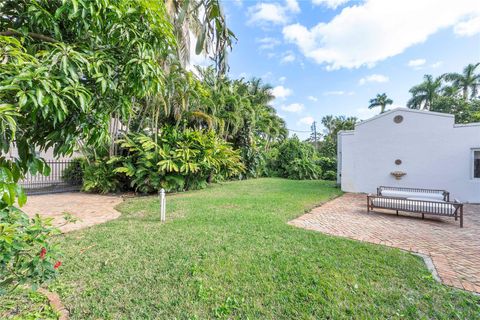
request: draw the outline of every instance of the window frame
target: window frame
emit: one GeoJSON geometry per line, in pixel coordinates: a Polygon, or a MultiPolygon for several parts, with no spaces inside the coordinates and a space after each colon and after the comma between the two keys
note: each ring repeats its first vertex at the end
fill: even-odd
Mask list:
{"type": "Polygon", "coordinates": [[[475,154],[477,151],[480,155],[480,148],[472,148],[471,151],[471,165],[470,167],[471,177],[473,180],[477,180],[480,181],[480,177],[475,177],[475,154]]]}

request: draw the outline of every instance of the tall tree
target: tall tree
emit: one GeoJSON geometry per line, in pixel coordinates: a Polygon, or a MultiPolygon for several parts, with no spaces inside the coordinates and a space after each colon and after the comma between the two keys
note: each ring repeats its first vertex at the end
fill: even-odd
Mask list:
{"type": "Polygon", "coordinates": [[[407,103],[407,107],[414,109],[419,109],[430,110],[431,107],[435,98],[438,97],[441,91],[442,83],[442,76],[434,79],[432,75],[425,75],[422,83],[411,88],[409,92],[413,95],[407,103]]]}
{"type": "Polygon", "coordinates": [[[236,39],[234,33],[228,28],[225,16],[221,7],[219,0],[165,0],[166,6],[173,26],[177,41],[177,55],[179,59],[184,67],[189,63],[192,51],[190,47],[192,40],[196,40],[195,47],[195,54],[200,54],[211,55],[214,62],[218,74],[224,74],[228,68],[228,52],[232,46],[232,41],[236,39]]]}
{"type": "Polygon", "coordinates": [[[370,100],[369,109],[380,107],[380,113],[384,113],[387,105],[391,105],[393,102],[393,100],[387,97],[386,93],[381,93],[383,94],[376,94],[378,95],[374,98],[370,100]]]}
{"type": "Polygon", "coordinates": [[[339,131],[344,130],[353,130],[358,120],[356,117],[352,117],[338,116],[327,115],[321,119],[321,124],[325,127],[324,134],[324,138],[321,142],[319,151],[322,156],[331,157],[337,157],[337,136],[339,131]]]}
{"type": "Polygon", "coordinates": [[[479,62],[475,64],[469,64],[464,68],[462,73],[448,73],[444,75],[444,80],[451,82],[451,86],[454,91],[460,92],[464,100],[472,99],[476,97],[478,93],[478,89],[480,88],[480,73],[476,73],[476,70],[480,64],[479,62]]]}

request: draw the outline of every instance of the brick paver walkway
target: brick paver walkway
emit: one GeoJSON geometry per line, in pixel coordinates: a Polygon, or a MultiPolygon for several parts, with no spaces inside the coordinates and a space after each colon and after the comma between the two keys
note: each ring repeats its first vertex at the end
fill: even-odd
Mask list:
{"type": "Polygon", "coordinates": [[[118,196],[112,196],[81,193],[77,192],[75,193],[63,193],[43,195],[28,196],[27,204],[21,209],[31,216],[38,213],[43,217],[51,217],[54,219],[53,224],[57,226],[62,225],[60,229],[63,233],[91,226],[111,220],[119,217],[120,213],[113,208],[123,200],[118,196]],[[65,212],[69,213],[78,218],[77,222],[64,225],[64,221],[63,216],[65,212]]]}
{"type": "Polygon", "coordinates": [[[459,228],[459,222],[451,218],[443,218],[425,215],[425,220],[421,220],[421,215],[402,213],[398,216],[392,211],[378,211],[367,213],[366,206],[366,196],[357,194],[346,194],[333,200],[290,222],[290,224],[307,229],[363,241],[395,247],[406,250],[430,255],[441,280],[448,285],[475,292],[480,293],[480,205],[466,205],[464,209],[464,228],[459,228]]]}

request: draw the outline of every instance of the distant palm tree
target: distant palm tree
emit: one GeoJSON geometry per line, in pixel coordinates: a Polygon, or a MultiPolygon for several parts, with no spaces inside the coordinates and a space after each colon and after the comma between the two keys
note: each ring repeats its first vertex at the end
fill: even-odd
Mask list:
{"type": "Polygon", "coordinates": [[[386,93],[381,93],[383,94],[377,94],[376,98],[374,98],[370,100],[370,104],[368,108],[371,109],[376,107],[380,107],[380,114],[384,113],[387,105],[391,105],[393,102],[393,100],[387,97],[386,93]]]}
{"type": "Polygon", "coordinates": [[[452,82],[452,87],[462,94],[463,99],[466,100],[469,98],[469,91],[470,93],[470,98],[474,98],[477,94],[480,87],[480,73],[475,73],[476,69],[480,64],[479,62],[475,64],[469,64],[463,69],[463,73],[448,73],[444,75],[445,80],[452,82]]]}
{"type": "Polygon", "coordinates": [[[164,0],[166,5],[168,15],[170,16],[177,42],[177,55],[183,66],[187,65],[190,61],[190,36],[196,37],[195,52],[198,55],[202,53],[207,55],[211,54],[215,63],[216,71],[220,74],[225,74],[228,69],[227,57],[228,51],[232,47],[232,43],[236,38],[233,32],[228,28],[225,15],[223,11],[219,0],[164,0]]]}
{"type": "Polygon", "coordinates": [[[441,90],[442,82],[443,77],[439,77],[434,79],[432,75],[424,75],[424,82],[411,88],[409,91],[412,95],[412,97],[407,103],[407,107],[414,109],[419,109],[430,110],[434,99],[439,96],[441,90]]]}

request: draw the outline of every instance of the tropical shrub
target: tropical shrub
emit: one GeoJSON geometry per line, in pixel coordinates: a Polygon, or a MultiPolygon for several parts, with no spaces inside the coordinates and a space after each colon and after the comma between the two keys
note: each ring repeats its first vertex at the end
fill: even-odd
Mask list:
{"type": "Polygon", "coordinates": [[[322,176],[322,179],[327,180],[335,181],[337,178],[337,172],[332,170],[330,170],[325,172],[324,172],[322,176]]]}
{"type": "Polygon", "coordinates": [[[83,182],[84,169],[85,163],[85,159],[81,158],[74,158],[64,170],[62,174],[62,179],[67,182],[73,185],[81,185],[83,182]]]}
{"type": "Polygon", "coordinates": [[[59,231],[51,226],[51,220],[42,220],[38,215],[32,219],[20,210],[14,207],[10,206],[0,210],[0,295],[19,285],[30,284],[34,289],[43,283],[53,278],[57,275],[57,271],[61,264],[58,258],[58,249],[50,243],[49,238],[53,235],[57,234],[59,231]]]}
{"type": "Polygon", "coordinates": [[[13,206],[16,204],[20,207],[26,203],[26,196],[18,181],[28,171],[32,174],[40,174],[49,175],[50,169],[43,160],[31,157],[27,157],[30,161],[10,160],[0,157],[0,294],[12,289],[19,285],[29,284],[35,287],[56,275],[56,270],[59,266],[57,262],[57,250],[50,245],[49,238],[57,231],[49,226],[49,221],[45,221],[37,217],[31,219],[19,209],[13,206]]]}
{"type": "Polygon", "coordinates": [[[317,162],[318,164],[321,168],[323,172],[330,171],[336,171],[337,167],[337,162],[336,158],[330,157],[319,157],[317,162]]]}
{"type": "Polygon", "coordinates": [[[319,179],[321,176],[321,170],[314,162],[309,159],[305,158],[296,158],[286,167],[287,178],[292,179],[300,180],[319,179]]]}
{"type": "Polygon", "coordinates": [[[322,175],[322,179],[327,180],[336,180],[337,162],[336,158],[330,157],[320,157],[317,162],[321,169],[323,174],[322,175]]]}
{"type": "Polygon", "coordinates": [[[312,145],[306,142],[302,142],[295,136],[285,140],[278,146],[278,152],[275,159],[271,161],[272,171],[277,173],[281,177],[293,179],[319,179],[321,176],[321,167],[317,164],[318,156],[316,151],[312,145]]]}
{"type": "Polygon", "coordinates": [[[116,167],[115,161],[110,160],[107,158],[100,160],[96,160],[85,163],[84,167],[83,176],[83,185],[82,190],[88,192],[108,193],[112,192],[116,192],[122,190],[122,177],[114,171],[116,167]]]}
{"type": "Polygon", "coordinates": [[[238,152],[233,150],[231,146],[212,131],[206,131],[186,129],[181,131],[173,127],[164,127],[156,137],[144,134],[129,134],[120,141],[120,145],[124,150],[124,154],[111,160],[122,164],[115,169],[113,173],[122,173],[129,179],[131,187],[140,192],[147,193],[154,192],[162,188],[168,191],[176,191],[203,188],[211,181],[226,179],[239,175],[245,170],[238,152]]]}

